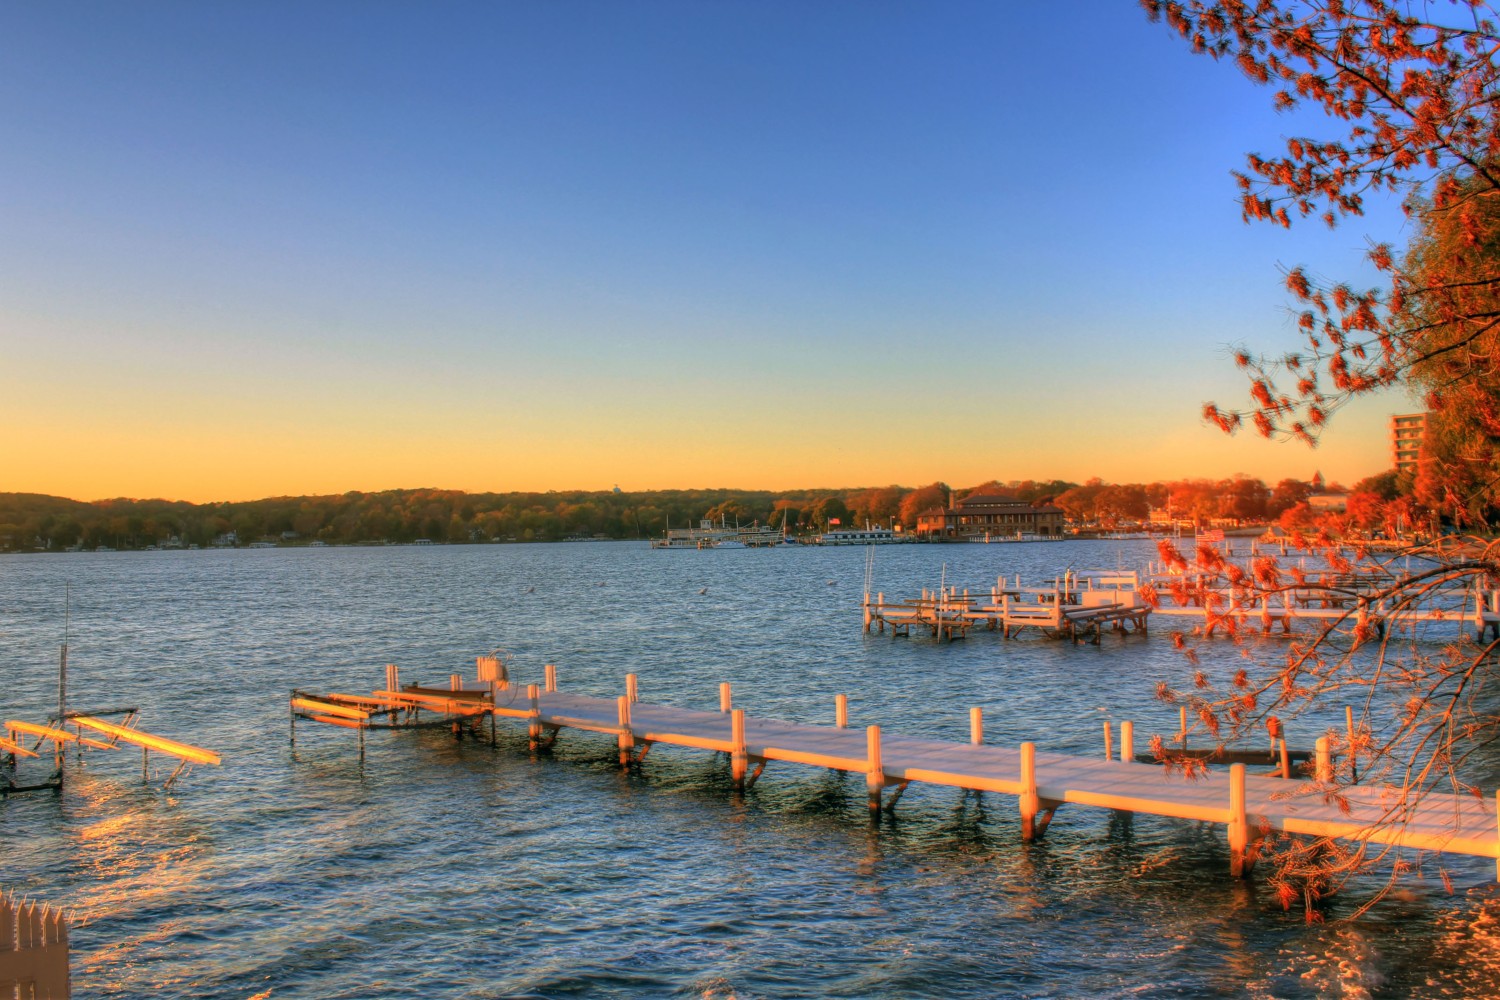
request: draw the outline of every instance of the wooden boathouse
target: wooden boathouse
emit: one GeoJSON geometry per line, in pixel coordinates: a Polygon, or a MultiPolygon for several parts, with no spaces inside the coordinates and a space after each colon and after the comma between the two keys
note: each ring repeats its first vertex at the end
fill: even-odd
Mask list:
{"type": "Polygon", "coordinates": [[[497,658],[480,656],[475,681],[451,674],[448,686],[400,685],[397,668],[388,665],[385,687],[368,695],[324,694],[293,690],[289,706],[294,746],[298,718],[359,730],[362,750],[365,729],[450,724],[458,736],[494,739],[497,718],[525,724],[532,751],[552,745],[565,730],[596,733],[616,742],[621,767],[638,766],[656,744],[727,754],[734,787],[748,790],[772,765],[798,764],[864,774],[872,816],[893,809],[908,785],[918,782],[1016,797],[1024,841],[1042,837],[1056,810],[1068,804],[1212,823],[1225,827],[1232,874],[1248,873],[1262,838],[1274,832],[1330,837],[1500,859],[1500,798],[1429,791],[1419,795],[1379,785],[1340,787],[1333,797],[1331,753],[1325,736],[1309,777],[1293,778],[1285,763],[1279,776],[1251,775],[1243,762],[1190,779],[1157,764],[1136,761],[1132,722],[1120,723],[1118,751],[1106,723],[1104,752],[1099,758],[1050,753],[1027,741],[1011,748],[986,743],[981,709],[970,710],[970,741],[959,743],[886,733],[880,725],[850,727],[846,696],[834,699],[831,724],[813,725],[752,716],[733,706],[730,683],[721,684],[717,712],[640,702],[637,676],[627,674],[623,694],[607,697],[559,692],[555,667],[548,665],[543,685],[512,686],[497,658]]]}

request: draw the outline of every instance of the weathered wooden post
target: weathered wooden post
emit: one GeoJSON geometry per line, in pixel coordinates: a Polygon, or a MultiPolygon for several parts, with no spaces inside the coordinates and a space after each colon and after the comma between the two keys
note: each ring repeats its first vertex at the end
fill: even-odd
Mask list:
{"type": "Polygon", "coordinates": [[[1315,743],[1315,776],[1317,781],[1326,783],[1333,781],[1333,771],[1330,748],[1329,736],[1325,735],[1319,737],[1315,743]]]}
{"type": "Polygon", "coordinates": [[[617,699],[619,735],[618,739],[620,763],[622,767],[629,765],[634,747],[634,739],[631,727],[631,699],[627,696],[621,696],[617,699]]]}
{"type": "Polygon", "coordinates": [[[1030,842],[1040,835],[1036,821],[1040,808],[1040,804],[1035,775],[1035,745],[1031,742],[1023,742],[1021,746],[1021,786],[1019,798],[1023,841],[1030,842]]]}
{"type": "Polygon", "coordinates": [[[865,590],[863,600],[863,631],[868,634],[871,630],[871,626],[873,618],[870,596],[869,592],[865,590]]]}
{"type": "Polygon", "coordinates": [[[878,725],[867,726],[867,768],[866,775],[870,812],[877,815],[881,807],[881,795],[884,784],[884,777],[881,747],[881,731],[878,725]]]}
{"type": "Polygon", "coordinates": [[[454,673],[450,675],[450,691],[461,691],[463,687],[462,675],[454,673]]]}
{"type": "Polygon", "coordinates": [[[1133,723],[1129,721],[1122,721],[1120,728],[1120,760],[1124,762],[1134,762],[1135,758],[1133,747],[1133,723]]]}
{"type": "Polygon", "coordinates": [[[1179,710],[1180,724],[1180,733],[1181,749],[1186,751],[1188,747],[1188,731],[1187,710],[1186,706],[1181,706],[1179,710]]]}
{"type": "Polygon", "coordinates": [[[732,709],[732,691],[730,682],[723,682],[719,685],[720,697],[720,707],[719,709],[721,713],[729,713],[732,709]]]}
{"type": "Polygon", "coordinates": [[[970,708],[970,737],[972,745],[981,745],[983,741],[983,712],[981,707],[975,706],[970,708]]]}
{"type": "Polygon", "coordinates": [[[529,703],[528,712],[528,744],[530,752],[535,752],[538,748],[541,739],[542,727],[540,719],[539,690],[537,684],[528,684],[527,693],[529,703]]]}
{"type": "Polygon", "coordinates": [[[837,728],[847,728],[848,715],[847,714],[847,696],[844,694],[838,694],[835,698],[835,724],[837,728]]]}
{"type": "Polygon", "coordinates": [[[735,708],[731,713],[731,779],[736,790],[743,792],[748,764],[745,736],[745,727],[744,710],[735,708]]]}
{"type": "Polygon", "coordinates": [[[1230,869],[1232,877],[1242,877],[1248,873],[1246,861],[1249,842],[1249,829],[1246,806],[1245,765],[1237,763],[1230,766],[1230,798],[1228,824],[1228,838],[1230,854],[1230,869]]]}
{"type": "Polygon", "coordinates": [[[557,690],[557,678],[555,665],[549,663],[544,666],[544,680],[545,686],[544,690],[549,693],[555,693],[557,690]]]}
{"type": "Polygon", "coordinates": [[[883,592],[877,592],[877,606],[879,618],[878,623],[879,630],[882,635],[885,631],[884,598],[883,592]]]}
{"type": "Polygon", "coordinates": [[[393,664],[387,664],[385,669],[386,671],[386,690],[397,693],[400,689],[399,684],[399,672],[397,666],[393,664]]]}
{"type": "Polygon", "coordinates": [[[1287,779],[1291,778],[1291,772],[1288,749],[1286,741],[1283,735],[1279,742],[1280,768],[1282,778],[1287,779]]]}
{"type": "Polygon", "coordinates": [[[1103,723],[1104,756],[1107,761],[1113,760],[1113,750],[1112,727],[1110,721],[1106,720],[1103,723]]]}
{"type": "Polygon", "coordinates": [[[638,675],[631,673],[626,675],[627,698],[633,703],[639,701],[638,692],[638,675]]]}

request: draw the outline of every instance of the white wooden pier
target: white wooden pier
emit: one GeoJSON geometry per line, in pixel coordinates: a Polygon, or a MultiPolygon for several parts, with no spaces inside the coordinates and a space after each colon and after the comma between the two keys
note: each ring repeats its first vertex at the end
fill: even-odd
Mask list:
{"type": "Polygon", "coordinates": [[[871,813],[892,809],[909,783],[918,782],[1016,796],[1024,840],[1042,836],[1056,809],[1070,804],[1220,824],[1226,828],[1232,874],[1245,874],[1254,861],[1261,837],[1274,832],[1330,837],[1500,859],[1500,798],[1431,792],[1409,799],[1399,789],[1372,785],[1338,789],[1347,807],[1333,800],[1326,740],[1321,742],[1315,777],[1306,779],[1251,775],[1243,764],[1193,777],[1134,759],[1132,723],[1121,723],[1118,754],[1110,743],[1098,758],[1039,751],[1031,741],[1012,748],[985,744],[981,710],[971,709],[971,742],[959,743],[885,733],[879,725],[849,728],[845,696],[835,699],[832,725],[812,725],[751,716],[733,707],[730,685],[722,684],[718,712],[639,702],[636,675],[627,675],[624,695],[599,697],[557,691],[555,668],[547,667],[545,683],[521,689],[507,685],[493,658],[479,658],[479,681],[450,677],[450,690],[397,683],[396,667],[388,667],[386,689],[367,696],[293,692],[291,719],[304,718],[362,730],[387,720],[414,719],[423,711],[477,737],[486,718],[493,742],[495,718],[525,721],[532,750],[550,745],[564,729],[598,733],[616,740],[622,767],[639,763],[656,744],[726,753],[736,788],[750,788],[770,764],[808,765],[864,774],[871,813]]]}

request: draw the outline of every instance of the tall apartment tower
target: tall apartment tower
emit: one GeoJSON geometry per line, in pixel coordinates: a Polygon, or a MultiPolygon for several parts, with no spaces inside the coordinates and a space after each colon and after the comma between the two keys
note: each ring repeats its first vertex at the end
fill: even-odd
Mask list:
{"type": "Polygon", "coordinates": [[[1428,413],[1421,413],[1392,415],[1390,422],[1390,430],[1394,468],[1398,471],[1414,470],[1417,465],[1419,451],[1425,431],[1428,413]]]}

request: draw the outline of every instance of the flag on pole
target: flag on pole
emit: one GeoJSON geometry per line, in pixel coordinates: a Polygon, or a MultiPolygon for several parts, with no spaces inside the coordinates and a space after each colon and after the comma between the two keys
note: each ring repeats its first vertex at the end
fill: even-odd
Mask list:
{"type": "Polygon", "coordinates": [[[829,525],[840,525],[842,521],[838,518],[829,518],[829,525]]]}
{"type": "Polygon", "coordinates": [[[1223,542],[1225,537],[1222,529],[1211,529],[1197,533],[1197,539],[1202,542],[1213,543],[1219,543],[1223,542]]]}

